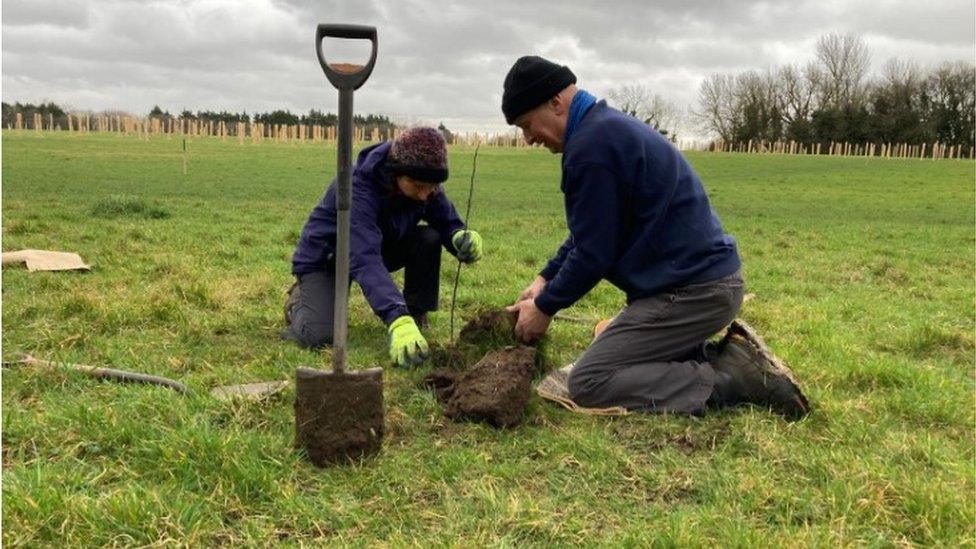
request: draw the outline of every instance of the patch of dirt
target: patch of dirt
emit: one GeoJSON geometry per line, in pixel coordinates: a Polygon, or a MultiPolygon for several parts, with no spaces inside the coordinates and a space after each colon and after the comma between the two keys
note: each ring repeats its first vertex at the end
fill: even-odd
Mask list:
{"type": "Polygon", "coordinates": [[[425,387],[433,391],[439,403],[443,406],[450,399],[453,394],[455,385],[463,373],[449,368],[437,368],[424,377],[422,382],[425,387]]]}
{"type": "Polygon", "coordinates": [[[717,443],[718,437],[714,436],[710,438],[696,436],[688,432],[670,436],[662,440],[653,441],[648,444],[649,448],[655,450],[662,450],[671,446],[684,455],[690,455],[699,451],[706,450],[714,450],[717,443]]]}
{"type": "Polygon", "coordinates": [[[645,455],[662,451],[671,448],[685,455],[690,455],[701,452],[714,452],[718,446],[722,446],[733,431],[728,417],[718,416],[706,422],[697,422],[692,426],[676,432],[670,427],[654,428],[640,421],[616,422],[608,428],[608,435],[635,453],[645,455]]]}
{"type": "Polygon", "coordinates": [[[459,372],[446,368],[434,370],[424,378],[424,384],[433,390],[447,417],[457,421],[465,420],[485,422],[496,427],[512,427],[521,423],[531,394],[531,380],[536,369],[536,348],[524,346],[517,346],[490,351],[477,363],[467,371],[459,372]]]}
{"type": "Polygon", "coordinates": [[[306,368],[299,368],[297,373],[295,409],[296,425],[296,435],[295,446],[305,450],[309,459],[318,466],[344,462],[378,452],[382,441],[384,426],[382,378],[382,369],[375,369],[338,374],[306,368]]]}
{"type": "Polygon", "coordinates": [[[483,310],[477,313],[475,317],[466,323],[459,333],[459,343],[476,344],[488,343],[497,346],[515,344],[514,330],[517,317],[502,310],[494,309],[492,310],[483,310]]]}
{"type": "Polygon", "coordinates": [[[471,364],[476,361],[477,357],[472,355],[478,351],[467,346],[456,345],[452,346],[442,346],[433,342],[429,344],[430,354],[429,363],[443,369],[458,371],[466,369],[471,364]]]}
{"type": "Polygon", "coordinates": [[[11,447],[11,443],[8,441],[6,436],[4,436],[0,447],[0,468],[5,471],[8,471],[14,463],[11,447]]]}

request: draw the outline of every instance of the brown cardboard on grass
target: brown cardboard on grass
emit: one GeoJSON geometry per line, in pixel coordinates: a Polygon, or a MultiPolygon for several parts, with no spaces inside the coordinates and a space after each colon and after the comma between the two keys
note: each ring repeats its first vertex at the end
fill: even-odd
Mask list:
{"type": "Polygon", "coordinates": [[[82,270],[86,271],[90,270],[90,266],[85,263],[77,253],[27,249],[18,251],[2,253],[2,263],[4,267],[15,264],[25,263],[29,272],[43,271],[82,270]]]}

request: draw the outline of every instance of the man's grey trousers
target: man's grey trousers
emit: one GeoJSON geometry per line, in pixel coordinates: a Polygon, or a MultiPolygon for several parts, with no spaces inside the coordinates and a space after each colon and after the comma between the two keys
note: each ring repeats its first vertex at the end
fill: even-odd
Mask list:
{"type": "Polygon", "coordinates": [[[714,373],[711,366],[704,360],[703,345],[708,338],[718,333],[736,317],[743,299],[743,281],[738,273],[710,282],[688,285],[660,294],[634,301],[625,307],[583,354],[572,369],[568,382],[571,397],[577,404],[587,407],[622,406],[631,410],[701,414],[712,391],[714,373]]]}

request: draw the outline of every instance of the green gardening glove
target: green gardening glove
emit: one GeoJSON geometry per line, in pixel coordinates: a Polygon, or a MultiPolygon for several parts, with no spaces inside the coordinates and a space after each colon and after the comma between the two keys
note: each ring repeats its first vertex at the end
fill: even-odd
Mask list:
{"type": "Polygon", "coordinates": [[[389,355],[394,364],[401,367],[405,367],[422,363],[429,355],[429,347],[412,317],[407,314],[394,320],[389,327],[389,355]]]}
{"type": "Polygon", "coordinates": [[[472,263],[478,261],[482,256],[482,238],[476,231],[470,230],[459,230],[454,233],[452,237],[452,243],[457,251],[457,258],[464,263],[472,263]]]}

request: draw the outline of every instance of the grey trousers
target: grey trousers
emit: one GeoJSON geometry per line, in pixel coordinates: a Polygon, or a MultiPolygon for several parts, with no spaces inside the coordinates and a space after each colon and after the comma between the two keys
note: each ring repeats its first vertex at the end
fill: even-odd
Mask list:
{"type": "Polygon", "coordinates": [[[714,382],[714,371],[704,359],[703,346],[705,341],[730,323],[738,313],[743,297],[743,281],[738,273],[710,282],[683,286],[668,292],[637,300],[626,306],[577,361],[568,379],[569,396],[579,405],[589,407],[622,406],[630,410],[699,414],[703,412],[714,382]]]}

